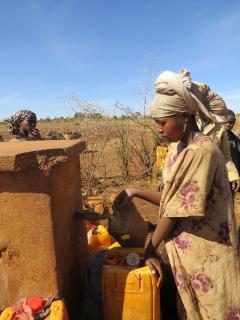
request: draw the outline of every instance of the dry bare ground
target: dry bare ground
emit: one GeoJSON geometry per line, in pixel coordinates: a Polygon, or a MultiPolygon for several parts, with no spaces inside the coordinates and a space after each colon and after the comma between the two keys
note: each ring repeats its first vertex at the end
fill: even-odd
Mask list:
{"type": "MultiPolygon", "coordinates": [[[[49,138],[49,135],[55,139],[62,139],[77,138],[81,135],[83,139],[87,142],[87,150],[80,156],[81,166],[81,173],[83,185],[83,196],[103,196],[108,200],[112,194],[126,187],[136,187],[156,190],[157,186],[161,183],[161,175],[157,171],[155,163],[155,152],[154,147],[156,143],[156,137],[151,129],[153,123],[151,119],[144,120],[144,125],[140,124],[129,119],[121,120],[122,119],[105,118],[101,119],[63,119],[46,121],[39,121],[38,126],[42,135],[49,138]]],[[[157,221],[157,208],[148,205],[142,201],[138,201],[138,205],[140,205],[145,218],[155,222],[157,221]]],[[[6,142],[10,139],[5,124],[0,124],[0,134],[6,142]]],[[[240,134],[240,117],[238,117],[235,132],[240,134]]],[[[240,223],[240,204],[238,201],[238,219],[240,223]]]]}

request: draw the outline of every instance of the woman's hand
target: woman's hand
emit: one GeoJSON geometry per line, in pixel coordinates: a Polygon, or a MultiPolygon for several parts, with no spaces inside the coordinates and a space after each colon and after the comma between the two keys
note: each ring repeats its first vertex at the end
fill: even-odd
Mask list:
{"type": "Polygon", "coordinates": [[[133,189],[129,188],[122,191],[121,193],[117,195],[113,202],[117,207],[122,208],[128,205],[131,201],[135,195],[135,189],[133,189]]]}
{"type": "Polygon", "coordinates": [[[41,136],[39,130],[35,128],[35,129],[32,130],[29,134],[29,138],[32,140],[41,140],[41,136]]]}
{"type": "Polygon", "coordinates": [[[153,274],[156,274],[157,278],[158,278],[157,283],[157,287],[161,287],[160,286],[163,279],[163,274],[161,266],[160,261],[157,257],[153,257],[146,260],[145,263],[150,269],[153,274]]]}
{"type": "Polygon", "coordinates": [[[156,249],[153,245],[152,240],[152,238],[146,249],[144,257],[145,263],[150,269],[153,274],[157,274],[156,275],[158,279],[157,282],[157,286],[159,287],[162,281],[163,277],[163,275],[160,262],[160,257],[158,257],[156,253],[156,249]]]}

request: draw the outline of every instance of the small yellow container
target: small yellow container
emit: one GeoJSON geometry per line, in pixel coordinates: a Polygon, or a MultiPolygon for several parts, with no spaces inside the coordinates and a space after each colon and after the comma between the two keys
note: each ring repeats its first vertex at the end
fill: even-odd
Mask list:
{"type": "Polygon", "coordinates": [[[96,231],[96,233],[91,233],[88,240],[88,245],[90,250],[99,250],[103,248],[109,248],[107,247],[111,246],[111,237],[106,228],[102,225],[98,225],[96,231]]]}
{"type": "Polygon", "coordinates": [[[3,311],[0,316],[0,320],[14,320],[15,314],[13,310],[12,311],[11,307],[9,307],[4,310],[3,311]]]}
{"type": "Polygon", "coordinates": [[[104,265],[102,273],[102,284],[103,304],[104,320],[160,320],[160,295],[159,288],[157,288],[157,280],[148,267],[135,268],[126,266],[112,265],[104,265]]]}
{"type": "Polygon", "coordinates": [[[161,170],[162,169],[163,169],[165,163],[165,159],[168,152],[168,147],[166,146],[157,146],[156,151],[156,162],[157,168],[161,170]]]}
{"type": "Polygon", "coordinates": [[[50,309],[51,309],[51,313],[50,314],[46,319],[47,320],[69,320],[69,319],[68,315],[67,310],[63,301],[61,300],[57,300],[52,303],[50,309]]]}

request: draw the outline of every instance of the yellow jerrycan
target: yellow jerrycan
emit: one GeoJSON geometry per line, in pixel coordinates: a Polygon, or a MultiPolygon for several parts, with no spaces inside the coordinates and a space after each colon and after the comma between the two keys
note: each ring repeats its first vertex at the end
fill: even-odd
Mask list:
{"type": "Polygon", "coordinates": [[[168,152],[168,147],[166,146],[159,145],[161,146],[157,146],[156,151],[156,164],[158,169],[161,170],[163,169],[165,162],[166,156],[168,152]]]}
{"type": "Polygon", "coordinates": [[[160,320],[160,292],[158,287],[157,289],[157,280],[155,275],[151,273],[150,269],[146,267],[137,268],[133,267],[116,265],[104,265],[102,273],[102,283],[103,305],[104,320],[131,320],[135,319],[140,320],[160,320]]]}

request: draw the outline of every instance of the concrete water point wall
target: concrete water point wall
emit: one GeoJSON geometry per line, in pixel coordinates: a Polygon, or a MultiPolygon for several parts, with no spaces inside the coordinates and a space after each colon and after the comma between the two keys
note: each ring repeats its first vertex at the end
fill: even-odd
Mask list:
{"type": "Polygon", "coordinates": [[[66,298],[71,314],[74,314],[74,306],[81,309],[81,291],[84,286],[84,277],[86,265],[86,235],[83,227],[80,222],[73,220],[73,214],[80,209],[81,201],[81,187],[79,155],[85,148],[85,142],[77,140],[78,141],[42,141],[1,143],[0,148],[0,310],[14,303],[21,298],[36,295],[47,297],[52,294],[66,298]]]}

